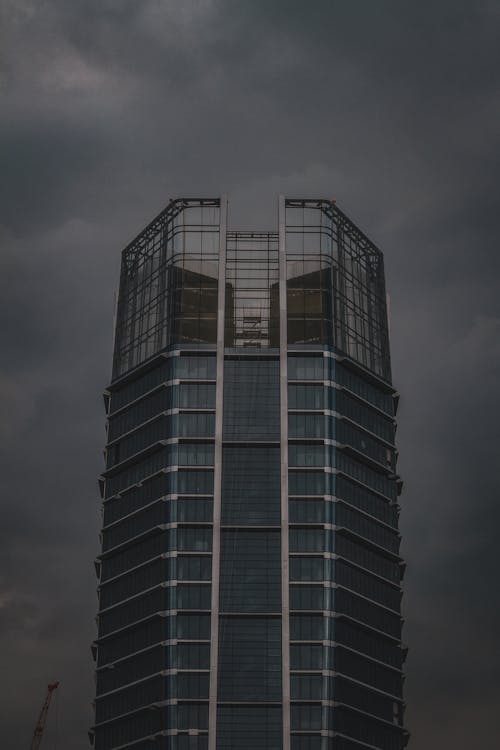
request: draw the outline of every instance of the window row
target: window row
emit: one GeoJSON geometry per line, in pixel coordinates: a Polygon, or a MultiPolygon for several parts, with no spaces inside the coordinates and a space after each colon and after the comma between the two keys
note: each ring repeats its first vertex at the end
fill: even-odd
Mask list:
{"type": "Polygon", "coordinates": [[[335,593],[335,604],[337,613],[346,615],[370,627],[399,639],[401,638],[401,620],[400,616],[385,609],[380,606],[365,599],[354,593],[344,589],[337,589],[335,593]]]}
{"type": "Polygon", "coordinates": [[[342,674],[374,687],[378,689],[401,698],[402,690],[402,678],[401,674],[379,664],[351,651],[336,646],[335,651],[335,670],[342,674]]]}
{"type": "Polygon", "coordinates": [[[208,729],[208,702],[204,703],[189,703],[163,707],[159,710],[155,711],[146,710],[115,722],[96,728],[96,747],[112,747],[133,742],[138,739],[154,734],[166,729],[208,729]]]}
{"type": "Polygon", "coordinates": [[[329,523],[344,527],[397,554],[399,549],[399,538],[397,530],[393,530],[376,522],[375,520],[357,512],[342,503],[335,502],[328,500],[318,499],[312,498],[289,498],[289,523],[329,523]]]}
{"type": "Polygon", "coordinates": [[[135,569],[128,575],[120,577],[113,582],[102,586],[99,598],[100,608],[103,609],[148,589],[170,580],[205,581],[211,580],[211,555],[202,556],[190,555],[166,559],[158,558],[149,564],[135,569]]]}
{"type": "Polygon", "coordinates": [[[394,414],[394,403],[392,395],[382,388],[379,388],[361,376],[334,360],[330,360],[333,362],[333,371],[330,375],[330,379],[334,380],[362,398],[385,412],[391,416],[394,414]]]}
{"type": "Polygon", "coordinates": [[[117,410],[166,381],[174,379],[189,379],[210,380],[216,378],[216,359],[215,355],[192,356],[186,356],[172,357],[167,360],[163,360],[160,364],[114,391],[111,396],[111,412],[117,410]]]}
{"type": "MultiPolygon", "coordinates": [[[[173,698],[181,699],[186,698],[193,700],[209,700],[209,672],[196,672],[184,673],[180,672],[169,677],[156,676],[149,679],[97,699],[96,704],[96,724],[146,706],[173,698]]],[[[182,659],[178,648],[178,660],[182,659]]]]}
{"type": "Polygon", "coordinates": [[[103,530],[103,552],[160,524],[191,522],[200,523],[211,523],[213,514],[213,498],[201,498],[194,496],[165,500],[161,500],[147,507],[143,511],[126,518],[120,523],[116,523],[112,526],[103,530]]]}
{"type": "Polygon", "coordinates": [[[354,397],[344,391],[337,391],[336,398],[336,411],[340,414],[348,418],[389,443],[394,443],[395,435],[395,428],[393,420],[380,414],[369,406],[359,401],[354,397]]]}
{"type": "Polygon", "coordinates": [[[398,523],[398,508],[396,504],[388,501],[346,477],[337,475],[335,478],[335,485],[332,492],[339,498],[385,523],[397,529],[398,523]]]}
{"type": "Polygon", "coordinates": [[[109,578],[116,576],[163,553],[176,550],[184,552],[210,552],[212,547],[212,528],[207,526],[190,526],[162,530],[150,535],[130,546],[103,559],[101,565],[101,583],[105,582],[109,578]]]}
{"type": "Polygon", "coordinates": [[[112,441],[161,413],[171,409],[215,409],[215,383],[182,383],[177,385],[166,386],[150,394],[140,401],[134,404],[128,409],[114,416],[110,417],[108,425],[108,441],[112,441]]]}
{"type": "Polygon", "coordinates": [[[165,416],[161,416],[124,438],[114,443],[107,448],[107,469],[111,467],[159,441],[177,437],[183,438],[190,437],[202,438],[214,436],[215,422],[215,414],[206,412],[190,412],[165,416]]]}
{"type": "Polygon", "coordinates": [[[368,436],[366,432],[358,428],[354,427],[351,423],[344,420],[339,420],[337,427],[337,439],[339,443],[348,445],[376,461],[394,473],[396,467],[395,454],[394,450],[381,443],[376,439],[368,436]]]}
{"type": "Polygon", "coordinates": [[[122,633],[118,633],[103,640],[98,646],[98,665],[105,664],[163,641],[175,639],[182,640],[210,640],[210,614],[196,613],[181,613],[170,617],[154,616],[136,625],[122,633]]]}
{"type": "Polygon", "coordinates": [[[401,572],[401,568],[398,561],[389,558],[365,546],[354,541],[340,533],[336,535],[336,546],[335,550],[337,554],[358,565],[397,584],[400,584],[401,572]]]}
{"type": "Polygon", "coordinates": [[[337,469],[340,471],[366,485],[371,489],[381,493],[391,501],[395,501],[397,496],[397,490],[396,481],[372,469],[360,462],[352,458],[341,451],[337,451],[336,455],[337,469]]]}
{"type": "Polygon", "coordinates": [[[214,466],[214,443],[203,443],[181,443],[167,446],[127,468],[123,469],[113,476],[106,480],[106,497],[109,497],[138,482],[168,466],[214,466]]]}
{"type": "Polygon", "coordinates": [[[107,668],[99,669],[96,674],[97,687],[96,692],[97,696],[119,688],[128,684],[155,674],[166,668],[169,662],[169,657],[168,648],[158,645],[150,649],[135,655],[130,658],[115,663],[112,668],[107,668]]]}
{"type": "Polygon", "coordinates": [[[336,525],[344,527],[387,549],[393,553],[398,554],[400,541],[397,529],[392,530],[357,512],[341,503],[335,503],[335,521],[336,525]]]}
{"type": "Polygon", "coordinates": [[[100,637],[161,611],[178,609],[193,610],[209,610],[211,605],[211,584],[183,583],[176,586],[163,588],[159,587],[120,606],[99,615],[99,633],[100,637]]]}
{"type": "Polygon", "coordinates": [[[344,586],[397,612],[400,610],[401,595],[401,591],[390,584],[382,581],[358,569],[347,564],[340,559],[335,562],[335,580],[338,585],[344,586]]]}

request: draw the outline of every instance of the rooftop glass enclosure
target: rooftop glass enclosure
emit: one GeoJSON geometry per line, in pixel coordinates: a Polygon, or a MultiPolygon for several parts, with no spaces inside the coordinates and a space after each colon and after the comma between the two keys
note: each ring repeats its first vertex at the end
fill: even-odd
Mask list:
{"type": "Polygon", "coordinates": [[[98,635],[93,649],[96,661],[96,714],[91,736],[97,750],[399,750],[405,745],[400,601],[404,565],[399,555],[397,451],[394,446],[396,398],[391,379],[382,254],[332,201],[280,198],[276,232],[228,231],[226,199],[175,199],[124,251],[117,311],[112,381],[105,393],[107,434],[106,467],[100,481],[103,503],[102,551],[96,562],[99,597],[98,635]]]}

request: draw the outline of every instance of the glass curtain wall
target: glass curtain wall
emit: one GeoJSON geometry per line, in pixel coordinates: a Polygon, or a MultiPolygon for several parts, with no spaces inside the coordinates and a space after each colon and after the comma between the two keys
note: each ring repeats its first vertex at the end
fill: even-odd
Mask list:
{"type": "Polygon", "coordinates": [[[102,551],[96,563],[99,581],[98,637],[94,646],[97,667],[94,739],[96,750],[120,747],[204,750],[208,747],[208,710],[211,631],[210,624],[212,560],[217,311],[219,239],[219,200],[179,200],[172,203],[123,253],[119,300],[117,310],[113,380],[105,396],[107,420],[106,470],[101,480],[103,499],[102,551]]]}
{"type": "Polygon", "coordinates": [[[289,488],[291,750],[318,750],[371,747],[400,750],[408,740],[403,728],[401,621],[401,581],[404,568],[399,552],[396,458],[393,390],[391,386],[382,256],[330,201],[286,201],[289,488]]]}
{"type": "Polygon", "coordinates": [[[116,323],[112,382],[105,394],[107,424],[106,467],[100,481],[103,504],[102,549],[96,561],[99,599],[98,636],[93,647],[96,664],[95,725],[91,733],[96,750],[399,750],[405,747],[401,600],[404,566],[400,553],[397,454],[395,443],[396,392],[392,388],[382,254],[330,200],[282,199],[279,232],[226,232],[225,203],[218,199],[173,200],[124,251],[116,323]]]}

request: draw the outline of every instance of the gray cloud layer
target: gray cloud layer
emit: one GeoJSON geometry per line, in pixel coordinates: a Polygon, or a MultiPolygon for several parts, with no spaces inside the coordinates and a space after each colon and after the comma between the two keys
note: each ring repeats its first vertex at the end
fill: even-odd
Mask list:
{"type": "Polygon", "coordinates": [[[498,746],[499,617],[497,575],[499,400],[500,385],[499,210],[500,100],[498,90],[500,5],[497,0],[422,3],[318,0],[308,6],[293,0],[214,1],[104,0],[65,3],[36,0],[7,0],[3,9],[2,114],[0,133],[3,155],[0,183],[2,351],[0,377],[3,502],[0,554],[0,611],[6,748],[27,746],[47,680],[62,679],[59,708],[60,746],[86,749],[93,687],[89,645],[94,635],[95,589],[91,560],[96,553],[99,518],[95,477],[100,473],[103,417],[100,393],[109,378],[113,300],[121,248],[173,195],[230,193],[233,226],[274,226],[277,193],[332,196],[384,248],[390,295],[394,378],[402,394],[399,435],[400,467],[406,481],[401,523],[408,566],[405,601],[406,639],[411,646],[407,680],[408,720],[414,749],[492,750],[498,746]]]}

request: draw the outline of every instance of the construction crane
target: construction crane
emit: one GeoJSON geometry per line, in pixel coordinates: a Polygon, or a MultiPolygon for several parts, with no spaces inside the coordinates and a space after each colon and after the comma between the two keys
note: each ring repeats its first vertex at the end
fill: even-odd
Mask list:
{"type": "Polygon", "coordinates": [[[30,748],[30,750],[38,750],[42,739],[52,695],[59,685],[58,681],[47,685],[47,692],[34,732],[30,748]]]}

